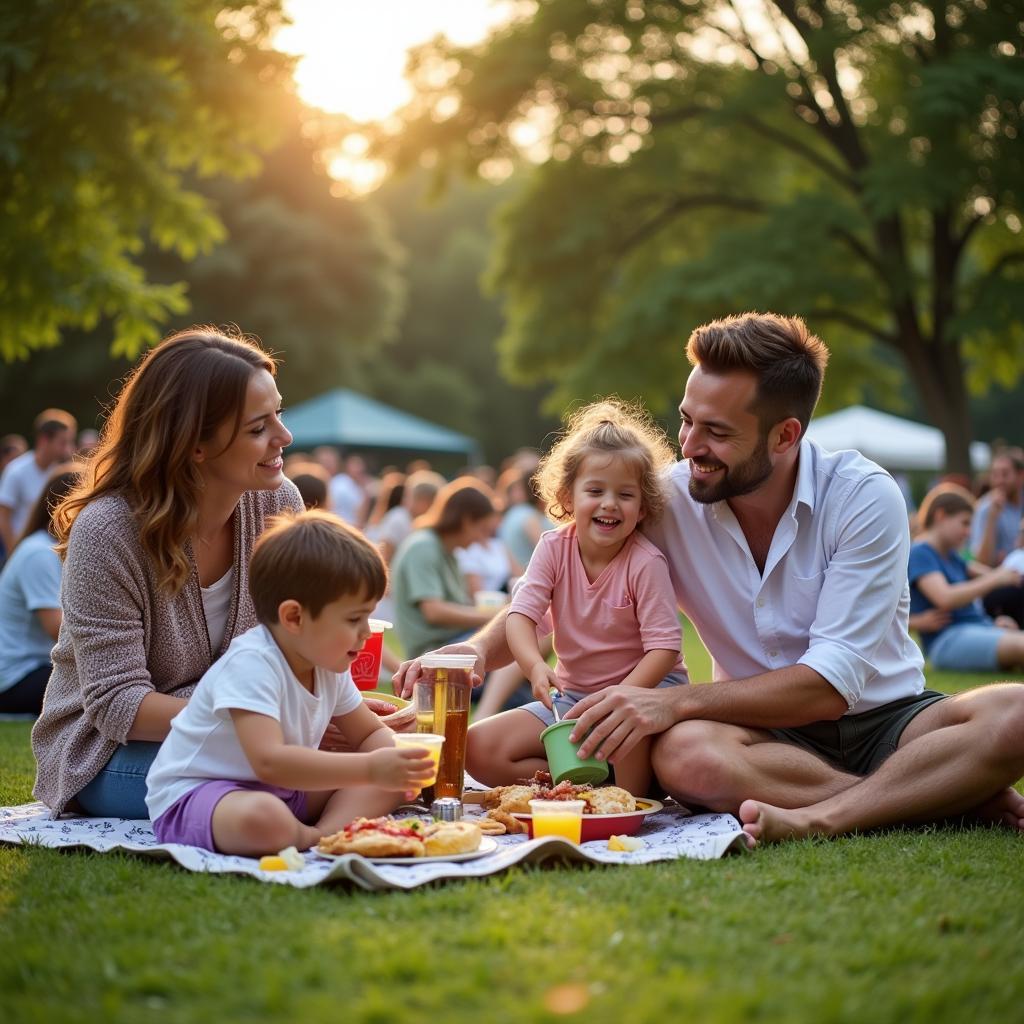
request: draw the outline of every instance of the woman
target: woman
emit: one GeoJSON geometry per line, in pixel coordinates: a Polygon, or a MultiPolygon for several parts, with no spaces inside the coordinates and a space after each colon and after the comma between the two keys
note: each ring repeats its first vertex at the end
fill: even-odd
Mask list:
{"type": "Polygon", "coordinates": [[[919,625],[922,648],[935,669],[955,671],[992,671],[1024,666],[1024,635],[1012,619],[1000,618],[993,621],[981,609],[979,599],[999,586],[1020,585],[1020,574],[1009,568],[991,569],[976,562],[965,562],[957,553],[969,540],[974,503],[969,493],[953,485],[943,485],[928,494],[921,506],[922,531],[912,545],[909,558],[910,610],[912,619],[934,608],[948,613],[951,621],[937,628],[919,625]]]}
{"type": "Polygon", "coordinates": [[[52,530],[52,510],[67,495],[78,480],[78,471],[72,465],[58,466],[30,513],[21,537],[0,575],[0,712],[38,714],[42,707],[44,691],[51,672],[50,652],[57,637],[61,621],[60,595],[61,561],[54,549],[56,540],[52,530]]]}
{"type": "Polygon", "coordinates": [[[54,531],[65,563],[62,594],[63,620],[43,709],[31,735],[38,768],[34,793],[58,816],[66,807],[97,816],[145,818],[145,776],[160,743],[200,677],[235,637],[256,623],[247,583],[251,547],[269,517],[286,510],[302,510],[301,498],[282,472],[282,452],[292,438],[281,422],[274,361],[251,340],[205,327],[176,333],[148,353],[124,385],[80,484],[54,513],[54,531]]]}
{"type": "Polygon", "coordinates": [[[392,591],[395,605],[398,636],[408,657],[412,657],[466,635],[490,620],[496,609],[478,609],[473,605],[455,557],[455,550],[486,538],[494,509],[488,489],[472,478],[462,477],[440,489],[430,510],[416,522],[416,529],[399,548],[392,565],[392,591]]]}

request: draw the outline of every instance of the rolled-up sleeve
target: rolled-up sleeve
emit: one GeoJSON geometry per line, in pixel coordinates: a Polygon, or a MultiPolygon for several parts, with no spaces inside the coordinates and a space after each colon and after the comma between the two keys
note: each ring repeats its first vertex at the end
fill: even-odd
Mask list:
{"type": "Polygon", "coordinates": [[[867,477],[836,502],[834,529],[830,529],[835,547],[826,568],[805,654],[798,661],[820,673],[843,697],[851,709],[860,699],[866,684],[879,670],[873,658],[892,626],[906,584],[910,541],[905,502],[895,482],[887,474],[877,473],[867,477]]]}

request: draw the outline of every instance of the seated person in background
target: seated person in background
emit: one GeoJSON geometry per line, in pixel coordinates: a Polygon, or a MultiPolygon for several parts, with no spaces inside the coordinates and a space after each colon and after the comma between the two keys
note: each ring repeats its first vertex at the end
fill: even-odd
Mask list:
{"type": "Polygon", "coordinates": [[[391,810],[433,772],[424,750],[395,748],[392,732],[364,703],[347,670],[370,633],[367,619],[386,586],[386,570],[376,548],[332,514],[316,511],[281,517],[256,541],[248,581],[259,625],[233,640],[225,655],[206,672],[184,710],[175,717],[147,777],[147,802],[157,840],[247,856],[274,853],[291,845],[304,850],[359,816],[376,817],[391,810]],[[337,728],[355,753],[333,753],[316,749],[329,723],[337,728]]]}
{"type": "Polygon", "coordinates": [[[55,549],[56,538],[52,531],[52,509],[67,496],[78,479],[78,472],[71,464],[59,467],[50,478],[30,514],[22,536],[0,574],[0,713],[40,713],[44,692],[52,670],[50,653],[59,633],[62,615],[60,605],[61,561],[55,549]]]}
{"type": "Polygon", "coordinates": [[[310,461],[303,461],[286,464],[286,474],[298,490],[306,510],[317,508],[327,511],[331,509],[329,497],[329,476],[320,464],[310,461]]]}
{"type": "Polygon", "coordinates": [[[920,635],[924,651],[935,668],[958,671],[989,671],[1024,666],[1024,636],[1012,619],[1002,618],[993,621],[980,609],[978,599],[998,587],[1021,584],[1021,575],[1012,569],[992,569],[964,561],[958,553],[970,535],[973,501],[967,491],[947,485],[929,492],[921,506],[922,531],[910,549],[908,574],[911,597],[911,614],[916,615],[935,608],[951,613],[951,623],[934,631],[923,628],[920,635]]]}
{"type": "Polygon", "coordinates": [[[501,519],[500,513],[496,511],[490,519],[491,534],[485,539],[456,550],[457,561],[467,583],[471,596],[475,599],[478,592],[493,592],[508,591],[510,581],[522,575],[523,567],[513,559],[506,546],[496,535],[501,519]]]}
{"type": "Polygon", "coordinates": [[[983,564],[991,566],[999,565],[1015,545],[1022,521],[1022,506],[1017,461],[1011,452],[1001,451],[993,456],[989,473],[990,488],[977,502],[970,537],[970,547],[974,557],[983,564]]]}
{"type": "Polygon", "coordinates": [[[455,557],[455,550],[486,538],[494,509],[489,490],[473,478],[462,477],[440,489],[430,510],[415,523],[416,529],[402,544],[393,559],[392,588],[398,636],[407,656],[416,657],[428,650],[467,635],[493,618],[496,609],[477,609],[473,603],[455,557]]]}

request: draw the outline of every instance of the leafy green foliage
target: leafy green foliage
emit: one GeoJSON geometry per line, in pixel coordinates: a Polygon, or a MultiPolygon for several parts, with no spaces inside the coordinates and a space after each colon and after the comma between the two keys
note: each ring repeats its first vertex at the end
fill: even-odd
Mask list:
{"type": "Polygon", "coordinates": [[[153,0],[142,5],[131,0],[90,0],[86,3],[41,0],[31,3],[7,3],[0,8],[0,198],[0,358],[25,358],[32,349],[56,345],[64,328],[93,329],[104,317],[113,323],[112,353],[131,356],[158,337],[158,324],[188,308],[182,283],[149,281],[138,260],[146,242],[189,260],[224,239],[224,228],[205,198],[186,183],[186,174],[243,176],[258,169],[256,150],[273,138],[277,103],[290,71],[290,59],[265,46],[269,32],[280,21],[280,0],[153,0]]]}
{"type": "Polygon", "coordinates": [[[420,93],[406,111],[404,129],[377,146],[398,168],[430,163],[440,184],[460,169],[494,175],[521,161],[525,124],[545,124],[544,158],[502,214],[490,281],[505,303],[506,327],[501,346],[505,367],[521,381],[555,383],[554,404],[608,389],[642,394],[658,407],[680,389],[682,343],[691,327],[711,317],[758,307],[805,316],[834,349],[825,404],[851,401],[865,387],[895,405],[901,380],[879,348],[898,354],[928,416],[945,431],[950,468],[966,469],[969,426],[967,379],[977,389],[1015,380],[1021,366],[1024,260],[1020,183],[1024,178],[1024,69],[1020,44],[1019,5],[1012,0],[958,0],[935,7],[868,0],[831,4],[770,0],[754,5],[713,0],[541,0],[478,47],[460,48],[436,41],[420,50],[411,68],[420,93]]]}

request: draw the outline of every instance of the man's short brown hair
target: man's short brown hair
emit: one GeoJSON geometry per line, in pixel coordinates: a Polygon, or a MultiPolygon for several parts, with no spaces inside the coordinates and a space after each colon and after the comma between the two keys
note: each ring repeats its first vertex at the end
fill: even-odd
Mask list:
{"type": "Polygon", "coordinates": [[[69,431],[73,434],[77,432],[77,419],[66,411],[58,408],[48,408],[39,413],[33,423],[34,434],[35,438],[44,437],[49,439],[65,430],[69,431]]]}
{"type": "Polygon", "coordinates": [[[771,314],[747,313],[713,321],[694,330],[688,341],[687,356],[691,364],[714,374],[743,371],[753,374],[757,380],[757,391],[751,410],[758,415],[763,433],[782,420],[791,417],[797,418],[805,432],[820,395],[829,353],[824,343],[810,332],[801,318],[771,314]]]}
{"type": "Polygon", "coordinates": [[[387,570],[379,552],[362,534],[334,515],[320,510],[310,510],[302,513],[277,516],[256,542],[250,564],[249,587],[258,620],[265,625],[277,623],[280,603],[294,599],[316,619],[325,606],[345,596],[359,595],[376,602],[383,596],[387,583],[387,570]]]}

